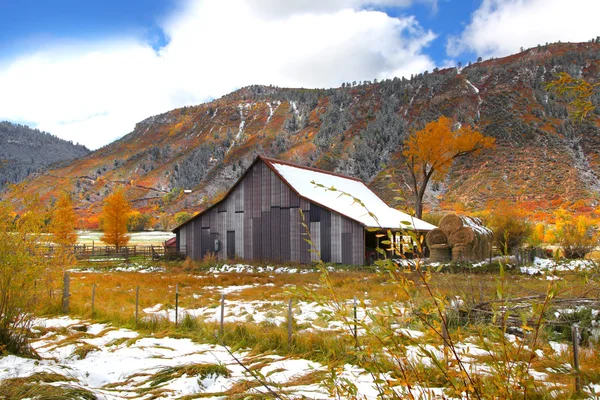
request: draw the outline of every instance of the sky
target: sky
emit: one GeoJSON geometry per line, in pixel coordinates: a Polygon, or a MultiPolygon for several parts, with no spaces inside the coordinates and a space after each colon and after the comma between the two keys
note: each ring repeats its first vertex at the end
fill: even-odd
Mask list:
{"type": "Polygon", "coordinates": [[[489,57],[502,57],[543,43],[587,41],[600,35],[596,19],[600,12],[600,0],[126,0],[0,0],[0,119],[28,125],[96,150],[132,131],[137,122],[175,108],[207,102],[247,85],[260,84],[288,87],[337,87],[346,82],[401,77],[489,57]]]}

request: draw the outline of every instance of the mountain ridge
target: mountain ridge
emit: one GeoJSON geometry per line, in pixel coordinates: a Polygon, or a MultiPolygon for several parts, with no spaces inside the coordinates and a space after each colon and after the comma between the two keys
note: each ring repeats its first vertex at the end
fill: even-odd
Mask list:
{"type": "MultiPolygon", "coordinates": [[[[546,91],[545,86],[559,72],[568,72],[594,82],[600,77],[600,43],[560,43],[532,48],[511,56],[473,63],[462,68],[448,68],[415,75],[410,78],[397,78],[374,82],[349,83],[333,89],[296,89],[251,85],[204,104],[176,109],[141,120],[131,133],[81,159],[30,179],[23,187],[26,191],[52,197],[58,188],[72,191],[76,196],[78,211],[89,227],[93,227],[103,198],[118,185],[124,185],[134,207],[154,215],[201,210],[225,192],[258,154],[358,177],[394,206],[407,206],[394,200],[397,195],[388,188],[391,173],[404,188],[401,144],[410,132],[443,114],[463,123],[477,125],[482,133],[496,138],[497,148],[476,158],[467,158],[457,161],[445,181],[431,186],[425,205],[433,209],[480,210],[499,200],[518,205],[534,218],[546,218],[556,207],[567,207],[576,212],[588,212],[598,205],[600,166],[600,113],[596,108],[592,120],[577,124],[569,119],[566,101],[546,91]],[[182,189],[193,189],[192,195],[185,195],[182,189]]],[[[598,104],[600,95],[593,99],[598,104]]]]}
{"type": "Polygon", "coordinates": [[[25,179],[31,174],[60,163],[68,162],[86,155],[91,152],[84,146],[61,139],[49,133],[30,128],[25,125],[16,124],[6,121],[0,121],[0,191],[8,185],[18,183],[25,179]]]}

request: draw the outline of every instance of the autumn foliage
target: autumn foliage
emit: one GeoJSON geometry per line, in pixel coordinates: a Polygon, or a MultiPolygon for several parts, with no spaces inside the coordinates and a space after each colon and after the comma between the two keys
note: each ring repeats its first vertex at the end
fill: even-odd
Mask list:
{"type": "Polygon", "coordinates": [[[127,225],[131,208],[129,203],[126,199],[122,187],[110,195],[105,198],[101,218],[103,222],[103,235],[100,239],[106,243],[117,247],[126,246],[129,241],[129,237],[127,234],[127,225]]]}
{"type": "Polygon", "coordinates": [[[520,247],[531,237],[533,229],[531,224],[526,218],[525,213],[514,205],[505,201],[501,201],[493,204],[484,214],[486,224],[493,232],[494,245],[504,254],[511,254],[520,247]]]}
{"type": "Polygon", "coordinates": [[[596,108],[592,101],[596,88],[600,87],[600,82],[592,84],[581,78],[575,78],[567,73],[561,72],[555,80],[551,82],[547,85],[547,89],[567,98],[570,100],[570,106],[572,110],[572,117],[576,120],[580,121],[590,117],[592,111],[596,108]]]}
{"type": "Polygon", "coordinates": [[[411,134],[405,142],[402,154],[410,172],[411,184],[415,205],[415,215],[420,219],[422,215],[422,202],[426,187],[430,181],[442,181],[449,171],[455,159],[471,154],[478,155],[482,150],[494,147],[495,139],[484,135],[469,126],[462,126],[457,129],[453,129],[453,120],[443,116],[437,120],[429,123],[422,129],[411,134]]]}
{"type": "Polygon", "coordinates": [[[547,233],[547,240],[558,244],[561,248],[566,258],[582,258],[596,247],[600,242],[600,238],[598,233],[595,229],[597,221],[588,216],[582,215],[575,216],[563,209],[560,209],[555,212],[555,226],[547,233]]]}
{"type": "Polygon", "coordinates": [[[51,214],[51,221],[48,229],[53,236],[54,243],[63,246],[73,246],[77,240],[77,235],[75,230],[76,224],[76,217],[73,205],[72,200],[69,194],[65,192],[59,198],[52,209],[51,214]]]}

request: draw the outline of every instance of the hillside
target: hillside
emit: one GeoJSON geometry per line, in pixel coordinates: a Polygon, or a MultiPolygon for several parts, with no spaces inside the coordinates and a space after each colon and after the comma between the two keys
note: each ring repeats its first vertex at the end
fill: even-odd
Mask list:
{"type": "Polygon", "coordinates": [[[600,192],[600,109],[594,112],[595,121],[575,124],[568,119],[566,103],[545,90],[545,84],[563,70],[594,82],[600,77],[600,43],[591,43],[541,45],[508,57],[473,63],[460,70],[454,68],[431,71],[407,78],[345,84],[337,89],[289,89],[261,86],[246,87],[209,103],[174,110],[140,121],[131,133],[119,140],[65,166],[45,172],[28,181],[25,190],[49,197],[61,188],[76,193],[80,215],[93,227],[103,198],[118,185],[124,185],[135,207],[157,216],[162,212],[172,214],[183,209],[198,211],[228,189],[258,154],[360,177],[383,197],[393,203],[386,176],[393,172],[396,180],[401,181],[404,168],[400,159],[401,142],[409,132],[442,115],[450,116],[464,123],[476,124],[482,132],[496,138],[498,148],[475,159],[466,158],[455,164],[446,182],[431,187],[426,206],[435,209],[481,209],[501,199],[525,209],[534,217],[542,218],[560,205],[585,213],[597,205],[600,192]],[[194,189],[192,194],[184,195],[181,189],[194,189]]]}
{"type": "Polygon", "coordinates": [[[0,122],[0,191],[10,183],[17,183],[25,179],[31,174],[41,170],[53,164],[70,161],[85,156],[90,152],[85,146],[77,145],[36,129],[32,129],[27,126],[6,122],[0,122]]]}

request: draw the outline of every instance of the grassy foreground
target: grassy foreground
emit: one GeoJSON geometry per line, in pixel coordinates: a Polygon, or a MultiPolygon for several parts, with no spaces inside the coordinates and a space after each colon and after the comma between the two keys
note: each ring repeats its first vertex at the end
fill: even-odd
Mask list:
{"type": "Polygon", "coordinates": [[[393,274],[353,269],[331,272],[324,277],[320,272],[287,273],[263,272],[209,272],[197,265],[187,262],[161,265],[165,271],[149,273],[122,272],[103,269],[99,272],[71,272],[71,315],[139,330],[142,335],[188,337],[198,342],[221,343],[233,349],[250,349],[253,354],[271,354],[309,359],[334,368],[346,364],[374,366],[364,353],[386,352],[391,357],[376,364],[396,386],[407,387],[418,386],[446,388],[446,395],[479,398],[542,398],[578,398],[585,395],[575,391],[575,372],[572,367],[571,326],[575,321],[581,327],[580,372],[582,386],[600,384],[600,358],[597,351],[597,303],[589,307],[573,306],[578,299],[599,299],[598,271],[567,271],[550,275],[528,276],[511,269],[502,274],[498,266],[475,270],[459,268],[421,273],[407,270],[393,274]],[[451,344],[440,339],[442,328],[434,310],[439,298],[444,300],[445,308],[441,320],[446,327],[451,344]],[[226,317],[222,335],[219,324],[221,295],[226,292],[226,317]],[[293,340],[288,342],[287,305],[292,298],[293,340]],[[355,296],[361,313],[354,321],[352,306],[355,296]],[[139,285],[139,319],[135,319],[136,289],[139,285]],[[178,326],[173,322],[177,288],[178,296],[178,326]],[[305,318],[307,304],[318,310],[311,318],[305,318]],[[232,308],[248,308],[231,321],[232,308]],[[354,336],[354,325],[358,328],[358,340],[354,336]],[[94,290],[94,308],[92,312],[92,294],[94,290]]]}

